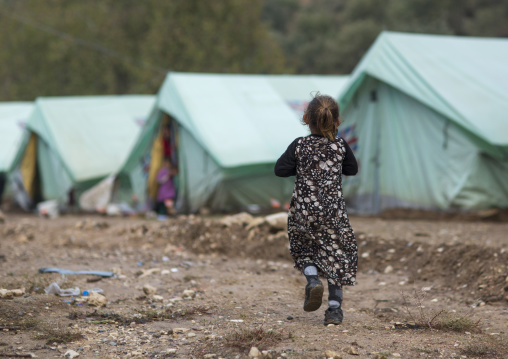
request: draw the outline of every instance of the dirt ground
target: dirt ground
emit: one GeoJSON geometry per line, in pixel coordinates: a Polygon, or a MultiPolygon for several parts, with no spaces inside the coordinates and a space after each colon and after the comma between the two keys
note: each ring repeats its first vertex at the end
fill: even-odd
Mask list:
{"type": "Polygon", "coordinates": [[[266,358],[398,358],[508,358],[508,222],[467,218],[395,219],[402,217],[395,214],[374,218],[351,217],[359,246],[358,286],[345,288],[343,306],[345,317],[342,325],[325,327],[323,322],[326,299],[318,311],[309,313],[302,311],[305,278],[292,267],[283,221],[245,216],[223,217],[182,216],[163,222],[134,218],[110,218],[95,216],[66,216],[52,220],[32,216],[7,214],[4,224],[0,224],[0,289],[25,289],[25,294],[0,301],[0,357],[62,358],[75,352],[82,358],[248,358],[253,346],[266,358]],[[45,294],[44,288],[55,281],[63,288],[79,287],[81,291],[100,287],[107,301],[106,307],[90,306],[81,296],[65,297],[45,294]],[[38,274],[40,267],[55,267],[73,270],[100,270],[115,272],[115,277],[103,278],[91,275],[38,274]]]}

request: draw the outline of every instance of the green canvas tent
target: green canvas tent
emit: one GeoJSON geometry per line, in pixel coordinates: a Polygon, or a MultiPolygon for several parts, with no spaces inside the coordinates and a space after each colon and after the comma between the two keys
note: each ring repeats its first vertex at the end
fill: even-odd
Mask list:
{"type": "Polygon", "coordinates": [[[155,96],[124,95],[126,96],[105,96],[38,98],[35,102],[34,108],[27,122],[27,130],[31,133],[26,145],[19,152],[15,170],[18,187],[23,189],[31,200],[21,204],[25,206],[41,200],[56,200],[63,205],[68,204],[73,194],[77,196],[106,176],[117,171],[130,152],[155,101],[155,96]]]}
{"type": "Polygon", "coordinates": [[[32,102],[7,102],[5,103],[0,103],[0,205],[2,202],[2,196],[7,183],[7,175],[12,168],[15,161],[16,154],[23,143],[25,138],[23,129],[33,107],[32,102]]]}
{"type": "Polygon", "coordinates": [[[112,198],[117,202],[134,192],[140,200],[156,197],[155,175],[160,167],[161,157],[161,126],[168,126],[172,132],[173,160],[178,166],[178,191],[177,206],[180,210],[193,212],[203,207],[216,211],[225,211],[249,208],[253,210],[266,208],[275,203],[283,204],[289,201],[293,186],[293,179],[276,178],[273,173],[274,163],[294,139],[307,133],[306,129],[300,122],[306,102],[311,99],[311,93],[317,91],[336,96],[348,77],[340,76],[231,75],[215,74],[169,73],[158,94],[156,106],[131,154],[118,175],[118,190],[112,198]]]}
{"type": "Polygon", "coordinates": [[[449,210],[469,210],[508,206],[508,64],[508,39],[476,38],[383,32],[357,66],[339,97],[343,112],[343,130],[356,141],[356,154],[360,164],[359,175],[345,180],[345,192],[352,208],[365,213],[376,213],[384,209],[398,207],[449,210]]]}

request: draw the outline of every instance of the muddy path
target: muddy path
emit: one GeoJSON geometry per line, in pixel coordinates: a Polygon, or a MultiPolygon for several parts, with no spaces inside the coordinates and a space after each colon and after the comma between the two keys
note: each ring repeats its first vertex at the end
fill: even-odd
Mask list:
{"type": "Polygon", "coordinates": [[[26,294],[9,299],[0,299],[0,354],[35,355],[40,358],[62,357],[76,353],[82,358],[247,358],[252,347],[256,346],[264,357],[324,358],[327,350],[346,358],[400,357],[405,358],[506,358],[508,337],[508,224],[499,222],[378,218],[352,218],[360,249],[358,285],[345,289],[343,306],[345,313],[344,324],[325,328],[323,321],[326,299],[319,311],[307,313],[302,310],[304,278],[291,267],[283,221],[244,217],[208,218],[189,216],[160,222],[137,219],[66,216],[52,221],[25,216],[7,216],[6,222],[0,225],[0,288],[24,289],[26,294]],[[102,289],[107,302],[105,307],[90,306],[81,296],[63,297],[44,294],[44,288],[55,281],[63,288],[102,289]],[[90,275],[37,274],[40,267],[56,267],[74,270],[104,270],[116,272],[115,278],[102,278],[90,275]]]}

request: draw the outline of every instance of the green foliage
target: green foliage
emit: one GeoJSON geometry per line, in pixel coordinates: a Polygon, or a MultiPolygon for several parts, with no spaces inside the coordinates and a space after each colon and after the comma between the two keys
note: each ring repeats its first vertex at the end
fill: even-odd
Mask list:
{"type": "Polygon", "coordinates": [[[32,100],[39,96],[54,96],[100,94],[156,93],[168,71],[235,73],[299,73],[336,74],[350,73],[382,30],[475,36],[508,37],[508,0],[231,0],[212,1],[194,0],[173,0],[169,1],[149,0],[0,0],[0,97],[1,101],[18,100],[32,100]]]}
{"type": "Polygon", "coordinates": [[[382,30],[436,34],[503,37],[508,36],[508,0],[326,0],[265,0],[263,18],[271,27],[275,37],[279,41],[290,64],[299,73],[350,73],[382,30]]]}
{"type": "Polygon", "coordinates": [[[279,73],[285,70],[284,58],[280,47],[270,34],[266,25],[260,22],[263,0],[225,0],[219,1],[181,0],[166,1],[150,0],[139,1],[131,0],[116,1],[112,0],[0,0],[0,97],[4,100],[32,100],[38,96],[138,93],[156,93],[168,70],[181,71],[243,73],[279,73]]]}

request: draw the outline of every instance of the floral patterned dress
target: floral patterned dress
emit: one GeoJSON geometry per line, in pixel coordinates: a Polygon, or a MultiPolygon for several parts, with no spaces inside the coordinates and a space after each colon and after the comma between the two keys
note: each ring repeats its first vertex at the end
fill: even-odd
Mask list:
{"type": "Polygon", "coordinates": [[[284,177],[297,174],[288,217],[288,231],[290,246],[290,253],[294,260],[296,268],[303,272],[305,264],[314,264],[318,269],[318,274],[327,279],[331,283],[339,286],[344,285],[355,285],[358,259],[356,239],[348,218],[342,191],[342,174],[353,175],[357,173],[357,165],[355,157],[344,139],[338,137],[334,142],[320,135],[309,135],[295,140],[277,162],[275,169],[276,175],[284,177]]]}

